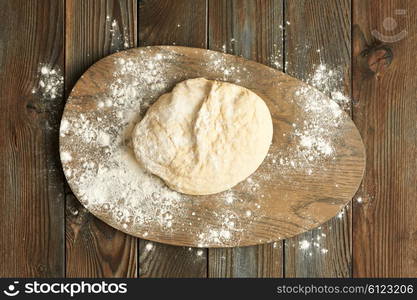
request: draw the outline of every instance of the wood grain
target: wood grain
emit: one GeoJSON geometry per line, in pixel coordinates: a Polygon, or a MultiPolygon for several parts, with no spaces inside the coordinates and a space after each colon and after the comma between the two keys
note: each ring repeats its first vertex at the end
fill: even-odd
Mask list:
{"type": "MultiPolygon", "coordinates": [[[[139,10],[139,45],[143,46],[148,45],[178,45],[200,47],[205,48],[207,36],[206,29],[207,16],[206,12],[207,4],[205,0],[200,0],[190,1],[184,0],[174,1],[152,0],[140,1],[139,10]]],[[[184,248],[162,244],[158,244],[150,251],[144,251],[148,242],[140,240],[139,245],[140,254],[139,259],[140,270],[139,277],[207,277],[207,259],[201,259],[207,257],[207,252],[204,248],[200,256],[196,254],[198,250],[194,249],[185,251],[184,248]]]]}
{"type": "MultiPolygon", "coordinates": [[[[280,27],[283,21],[283,4],[282,0],[252,1],[238,1],[210,0],[208,7],[209,21],[208,19],[209,48],[245,57],[279,69],[283,64],[283,33],[280,27]]],[[[208,271],[209,277],[282,277],[282,242],[278,242],[251,247],[247,247],[228,249],[209,249],[208,271]]]]}
{"type": "Polygon", "coordinates": [[[57,141],[60,115],[63,108],[63,99],[60,92],[56,98],[45,97],[39,89],[39,69],[44,65],[62,72],[64,64],[63,29],[64,1],[0,1],[0,157],[0,203],[1,207],[0,218],[0,277],[62,277],[64,273],[64,191],[63,176],[60,165],[57,141]]]}
{"type": "Polygon", "coordinates": [[[204,249],[185,247],[172,246],[168,245],[144,240],[140,240],[140,262],[139,275],[144,278],[155,277],[186,278],[205,277],[207,270],[207,251],[204,249]],[[168,261],[167,257],[171,258],[168,261]]]}
{"type": "MultiPolygon", "coordinates": [[[[98,1],[66,0],[66,33],[65,46],[66,50],[65,67],[66,92],[69,92],[74,83],[89,66],[100,58],[117,51],[136,46],[137,42],[137,10],[136,1],[130,0],[105,0],[98,1]]],[[[66,277],[137,277],[137,239],[114,229],[88,213],[69,191],[66,197],[66,246],[67,250],[66,263],[66,277]]]]}
{"type": "Polygon", "coordinates": [[[186,0],[167,1],[159,0],[141,0],[139,8],[139,46],[164,45],[171,45],[188,46],[206,48],[206,31],[207,13],[206,15],[207,4],[205,0],[196,0],[192,1],[186,0]]]}
{"type": "MultiPolygon", "coordinates": [[[[350,33],[351,9],[349,0],[335,1],[328,0],[318,1],[285,1],[285,72],[304,81],[308,79],[320,63],[326,65],[329,70],[341,70],[341,81],[333,87],[347,96],[351,95],[351,60],[350,56],[351,38],[350,33]]],[[[285,241],[285,277],[351,277],[351,210],[349,206],[341,217],[335,217],[318,228],[285,241]],[[307,242],[311,245],[306,249],[300,246],[307,242]]],[[[345,106],[345,110],[350,114],[350,106],[345,106]]]]}
{"type": "Polygon", "coordinates": [[[414,56],[417,52],[417,1],[385,0],[381,6],[381,1],[353,1],[353,22],[354,26],[353,55],[354,79],[353,84],[354,106],[354,120],[361,132],[367,150],[367,164],[364,181],[358,195],[363,201],[354,203],[353,230],[353,276],[358,277],[417,277],[417,271],[417,159],[417,124],[416,120],[417,110],[417,67],[414,56]],[[388,26],[395,23],[386,18],[393,18],[398,26],[388,26]],[[405,33],[405,37],[401,37],[401,32],[405,33]]]}

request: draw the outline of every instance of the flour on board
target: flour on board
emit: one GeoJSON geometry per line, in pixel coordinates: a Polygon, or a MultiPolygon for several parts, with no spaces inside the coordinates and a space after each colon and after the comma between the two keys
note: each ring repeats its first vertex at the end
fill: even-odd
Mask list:
{"type": "MultiPolygon", "coordinates": [[[[241,193],[232,189],[220,194],[218,198],[226,204],[217,210],[213,211],[191,209],[193,201],[191,197],[176,192],[168,188],[161,179],[145,171],[134,158],[130,137],[131,132],[136,123],[141,119],[148,108],[161,94],[169,91],[173,85],[164,75],[168,73],[176,73],[175,81],[184,80],[181,70],[168,70],[166,62],[175,58],[175,54],[167,51],[151,55],[144,55],[137,58],[128,58],[121,55],[115,62],[115,70],[107,92],[96,99],[96,108],[82,113],[67,113],[61,122],[60,135],[70,139],[71,143],[78,147],[65,146],[60,150],[65,174],[78,189],[77,194],[84,206],[110,221],[111,225],[128,232],[136,232],[145,238],[156,227],[163,229],[167,234],[175,228],[180,228],[186,234],[194,235],[199,247],[210,245],[224,246],[237,243],[242,236],[246,225],[256,221],[265,197],[262,188],[264,182],[277,172],[284,174],[296,170],[314,176],[314,169],[325,161],[331,160],[335,155],[334,145],[337,129],[341,122],[342,115],[336,103],[330,102],[314,89],[304,86],[294,92],[294,100],[305,112],[304,123],[293,126],[290,138],[295,140],[294,148],[285,156],[271,148],[265,162],[265,169],[261,172],[256,172],[241,184],[241,193]],[[211,214],[218,222],[201,228],[192,222],[202,222],[206,214],[211,214]],[[75,160],[81,163],[82,168],[72,165],[75,160]],[[317,114],[327,116],[321,119],[317,118],[317,114]],[[188,221],[187,216],[193,216],[193,221],[188,221]],[[239,218],[243,215],[245,220],[239,218]]],[[[246,68],[229,64],[222,55],[212,51],[207,68],[221,75],[219,79],[239,84],[240,79],[251,75],[246,68]]],[[[320,83],[326,80],[323,67],[319,67],[316,74],[312,75],[311,84],[320,83]]],[[[336,91],[331,91],[340,98],[342,94],[336,91]]],[[[144,48],[143,53],[150,50],[144,48]]],[[[326,86],[330,85],[330,79],[326,86]]]]}
{"type": "Polygon", "coordinates": [[[303,115],[302,122],[297,121],[292,124],[293,129],[291,135],[285,137],[296,141],[290,148],[285,150],[285,155],[280,151],[271,151],[266,160],[270,171],[274,170],[283,174],[290,173],[295,171],[314,176],[315,170],[324,168],[322,162],[334,159],[336,155],[334,147],[340,137],[340,132],[339,127],[347,116],[341,109],[349,110],[350,103],[350,99],[341,92],[338,88],[343,77],[341,71],[335,69],[331,69],[323,64],[317,65],[311,75],[306,80],[311,86],[302,86],[294,91],[294,102],[302,109],[303,115]],[[327,94],[334,101],[329,101],[322,93],[327,94]]]}

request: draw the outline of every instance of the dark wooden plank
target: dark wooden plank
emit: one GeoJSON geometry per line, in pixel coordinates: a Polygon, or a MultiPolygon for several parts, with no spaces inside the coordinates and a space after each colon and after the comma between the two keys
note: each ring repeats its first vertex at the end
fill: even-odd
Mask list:
{"type": "MultiPolygon", "coordinates": [[[[116,51],[136,46],[137,42],[137,11],[136,0],[106,0],[96,1],[66,0],[66,57],[65,62],[66,72],[65,76],[67,93],[86,69],[97,60],[116,51]]],[[[114,229],[88,213],[69,191],[66,197],[66,246],[67,250],[66,265],[66,276],[71,277],[137,277],[137,239],[114,229]]]]}
{"type": "MultiPolygon", "coordinates": [[[[336,81],[332,87],[325,86],[324,92],[341,91],[345,96],[350,96],[351,92],[350,68],[351,62],[350,54],[351,42],[350,32],[351,28],[351,9],[349,0],[334,1],[330,0],[315,1],[311,0],[306,1],[297,0],[293,1],[285,1],[285,71],[290,75],[303,80],[308,81],[318,65],[322,64],[326,66],[328,70],[339,70],[341,82],[336,81]]],[[[285,277],[349,277],[351,273],[351,208],[338,217],[334,218],[324,224],[319,228],[285,241],[285,277]]],[[[350,112],[350,101],[342,105],[346,111],[350,112]]]]}
{"type": "Polygon", "coordinates": [[[0,277],[62,277],[64,273],[64,182],[59,160],[58,143],[58,128],[63,105],[62,89],[64,84],[60,78],[64,64],[64,49],[63,45],[64,33],[64,0],[34,1],[0,1],[0,160],[0,221],[0,277]],[[46,70],[55,70],[54,78],[58,80],[52,84],[55,89],[52,93],[43,82],[50,83],[50,77],[46,76],[46,70]],[[44,74],[39,73],[44,66],[44,74]]]}
{"type": "Polygon", "coordinates": [[[416,120],[417,110],[417,65],[415,61],[417,50],[417,2],[412,0],[358,1],[354,0],[353,5],[353,71],[354,120],[360,130],[367,149],[367,166],[363,183],[358,195],[362,201],[354,201],[353,232],[353,277],[417,277],[417,159],[417,124],[416,120]]]}
{"type": "MultiPolygon", "coordinates": [[[[278,68],[282,67],[282,29],[282,0],[270,0],[256,1],[248,0],[242,1],[210,0],[208,5],[209,23],[209,48],[215,50],[222,51],[241,56],[278,68]]],[[[209,249],[209,257],[208,268],[209,277],[282,277],[282,242],[278,241],[274,243],[251,247],[245,247],[229,249],[209,249]]]]}
{"type": "Polygon", "coordinates": [[[101,58],[117,51],[137,46],[137,8],[136,1],[130,0],[104,0],[94,1],[70,0],[66,2],[66,40],[66,91],[69,92],[71,88],[88,67],[101,58]]]}
{"type": "MultiPolygon", "coordinates": [[[[188,1],[188,0],[171,1],[157,0],[146,0],[140,2],[139,9],[139,45],[143,46],[148,45],[177,45],[181,46],[206,47],[206,8],[207,4],[205,0],[188,1]]],[[[206,258],[207,252],[205,249],[190,249],[162,244],[150,243],[144,240],[140,240],[139,271],[139,277],[206,277],[207,273],[207,262],[206,258]],[[146,245],[153,245],[152,247],[148,246],[148,251],[146,245]]]]}
{"type": "Polygon", "coordinates": [[[207,19],[206,10],[207,5],[206,0],[196,0],[192,1],[186,0],[167,1],[157,0],[141,0],[139,7],[139,46],[160,45],[168,45],[189,46],[202,48],[206,48],[206,23],[207,19]]]}
{"type": "Polygon", "coordinates": [[[139,247],[140,256],[139,259],[139,276],[145,278],[153,277],[166,278],[185,278],[206,277],[207,269],[207,253],[206,249],[183,247],[178,247],[144,240],[140,240],[139,247]]]}

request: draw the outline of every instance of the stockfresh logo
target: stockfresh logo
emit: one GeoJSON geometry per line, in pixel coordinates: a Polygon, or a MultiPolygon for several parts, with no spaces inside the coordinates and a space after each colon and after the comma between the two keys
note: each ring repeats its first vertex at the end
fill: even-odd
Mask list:
{"type": "MultiPolygon", "coordinates": [[[[375,29],[371,31],[372,35],[381,41],[387,43],[393,43],[399,41],[403,39],[407,36],[407,31],[404,29],[395,34],[393,33],[399,28],[398,23],[396,19],[390,16],[388,16],[383,20],[382,25],[385,31],[391,34],[384,34],[375,29]]],[[[394,12],[395,15],[400,16],[405,16],[408,12],[404,9],[396,9],[394,12]]]]}
{"type": "Polygon", "coordinates": [[[65,283],[66,282],[39,282],[35,280],[24,283],[19,290],[18,285],[20,281],[15,281],[11,284],[8,285],[7,289],[3,290],[4,294],[10,297],[14,297],[20,293],[25,294],[61,294],[73,297],[78,294],[127,294],[127,283],[108,283],[104,281],[98,282],[84,282],[86,281],[65,283]]]}
{"type": "Polygon", "coordinates": [[[18,283],[19,285],[19,281],[14,281],[13,284],[8,285],[7,289],[3,291],[4,294],[8,296],[13,297],[19,294],[20,292],[17,288],[18,283]]]}

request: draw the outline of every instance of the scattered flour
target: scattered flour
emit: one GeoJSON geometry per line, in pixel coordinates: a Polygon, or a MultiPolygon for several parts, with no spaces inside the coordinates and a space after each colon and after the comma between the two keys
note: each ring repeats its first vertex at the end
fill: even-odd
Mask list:
{"type": "Polygon", "coordinates": [[[277,44],[273,44],[273,49],[272,53],[269,58],[269,62],[271,66],[277,69],[282,69],[282,57],[283,57],[279,46],[277,44]]]}
{"type": "Polygon", "coordinates": [[[145,248],[147,251],[151,251],[153,248],[153,244],[150,242],[148,242],[145,247],[145,248]]]}
{"type": "Polygon", "coordinates": [[[64,79],[61,71],[58,67],[54,68],[47,64],[40,64],[39,71],[38,75],[39,79],[37,87],[32,89],[32,94],[39,94],[43,100],[48,101],[53,100],[62,96],[64,79]]]}
{"type": "Polygon", "coordinates": [[[303,240],[299,242],[300,246],[300,249],[305,250],[310,248],[311,244],[310,242],[306,240],[303,240]]]}
{"type": "Polygon", "coordinates": [[[66,152],[61,152],[61,158],[62,162],[66,163],[71,161],[72,159],[72,157],[70,153],[66,152]]]}
{"type": "Polygon", "coordinates": [[[98,133],[97,137],[97,141],[99,145],[104,147],[105,146],[109,146],[110,144],[111,139],[110,135],[105,132],[102,131],[98,133]]]}
{"type": "Polygon", "coordinates": [[[312,86],[305,85],[295,90],[293,100],[300,109],[299,114],[303,116],[295,119],[290,133],[286,134],[285,138],[289,138],[296,142],[284,151],[270,151],[270,155],[267,158],[267,164],[271,171],[274,170],[284,175],[288,173],[301,173],[309,175],[313,175],[318,168],[326,168],[325,161],[328,165],[337,155],[335,147],[340,137],[340,132],[339,128],[347,116],[341,109],[348,110],[350,103],[350,99],[337,90],[343,77],[340,71],[329,69],[325,64],[319,64],[306,82],[312,86]],[[326,94],[331,97],[333,101],[328,101],[324,94],[326,94]]]}
{"type": "Polygon", "coordinates": [[[233,192],[229,191],[223,196],[225,197],[225,201],[227,204],[231,204],[233,203],[235,199],[234,200],[234,196],[233,192]]]}
{"type": "Polygon", "coordinates": [[[69,122],[67,120],[63,119],[61,122],[60,127],[60,136],[64,137],[67,133],[69,129],[69,122]]]}
{"type": "Polygon", "coordinates": [[[351,100],[348,96],[344,95],[340,88],[343,84],[344,77],[343,72],[341,68],[331,68],[324,64],[319,64],[315,69],[311,76],[307,79],[307,83],[321,91],[323,93],[331,97],[340,107],[346,111],[350,111],[351,100]]]}
{"type": "Polygon", "coordinates": [[[112,20],[110,16],[106,16],[106,26],[108,26],[111,37],[111,47],[113,51],[118,51],[129,48],[130,47],[129,36],[129,32],[127,26],[122,27],[121,29],[116,19],[112,20]]]}
{"type": "Polygon", "coordinates": [[[309,240],[305,239],[302,240],[298,242],[298,249],[302,251],[304,251],[309,255],[307,256],[311,256],[314,254],[312,253],[319,254],[323,254],[323,255],[328,253],[328,249],[322,246],[325,242],[323,239],[326,235],[323,233],[319,233],[314,236],[310,239],[309,240]]]}

